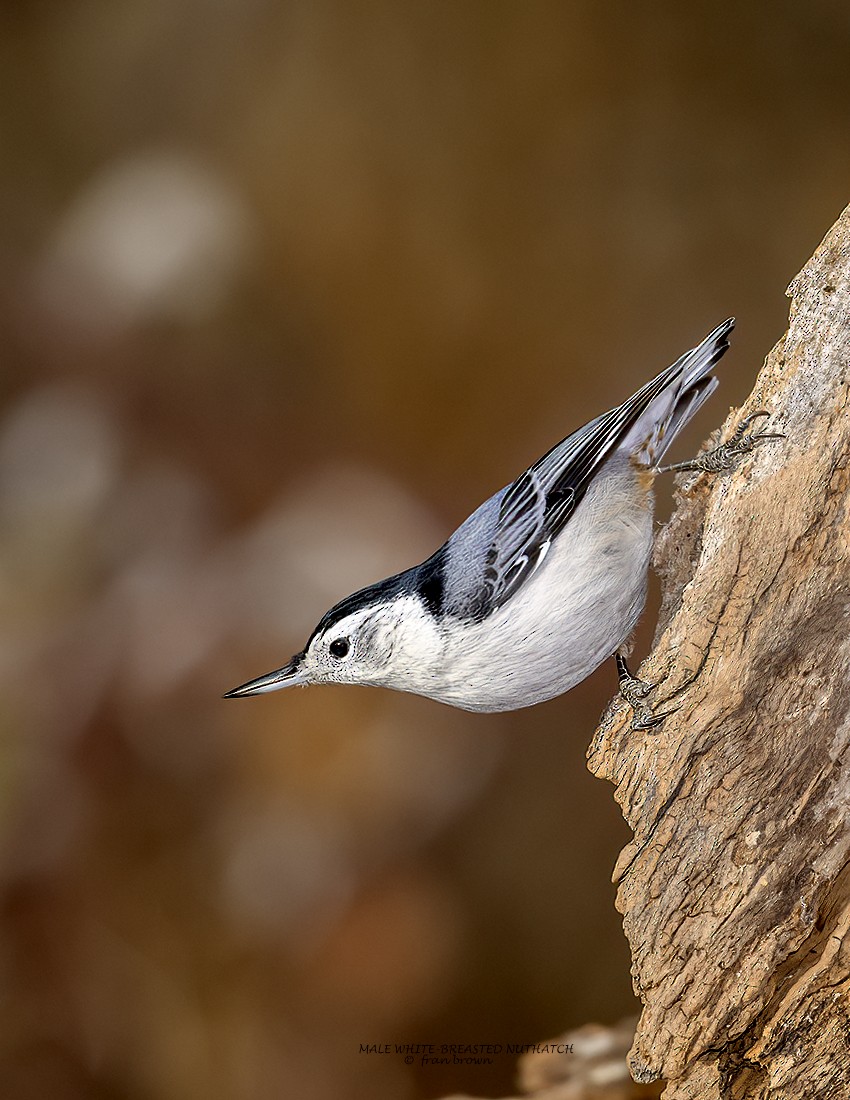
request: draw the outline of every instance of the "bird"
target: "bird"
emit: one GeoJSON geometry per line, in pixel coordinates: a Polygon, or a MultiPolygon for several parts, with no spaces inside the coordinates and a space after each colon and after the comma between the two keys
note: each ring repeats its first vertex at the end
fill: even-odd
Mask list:
{"type": "MultiPolygon", "coordinates": [[[[611,656],[617,657],[621,690],[634,709],[640,729],[656,723],[642,701],[650,686],[630,676],[621,650],[644,608],[653,538],[654,482],[664,452],[718,385],[711,371],[726,352],[735,319],[731,317],[625,401],[574,431],[476,509],[434,554],[419,564],[348,595],[322,616],[303,648],[281,667],[227,692],[225,698],[252,696],[288,687],[328,683],[380,686],[419,695],[472,712],[504,712],[531,706],[568,692],[611,656]]],[[[729,443],[677,467],[721,471],[772,434],[745,434],[760,411],[743,422],[729,443]]]]}

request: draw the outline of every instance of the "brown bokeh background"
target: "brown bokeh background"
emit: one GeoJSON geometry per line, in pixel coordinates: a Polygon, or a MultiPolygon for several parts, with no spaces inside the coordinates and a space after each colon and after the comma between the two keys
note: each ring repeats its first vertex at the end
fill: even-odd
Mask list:
{"type": "Polygon", "coordinates": [[[673,457],[684,457],[749,390],[762,357],[784,328],[783,290],[849,197],[848,14],[842,3],[610,5],[581,3],[210,0],[10,1],[0,6],[0,327],[3,349],[0,443],[0,658],[2,742],[0,824],[0,1097],[7,1098],[170,1100],[415,1100],[457,1090],[495,1095],[512,1089],[513,1060],[503,1056],[490,1068],[408,1068],[400,1057],[358,1054],[361,1042],[528,1043],[592,1019],[610,1023],[636,1007],[609,873],[627,834],[608,789],[584,772],[584,748],[616,682],[609,667],[562,699],[512,716],[473,716],[391,692],[326,688],[223,703],[220,692],[282,663],[336,598],[428,555],[470,510],[571,429],[625,396],[731,312],[740,320],[720,390],[673,457]]]}

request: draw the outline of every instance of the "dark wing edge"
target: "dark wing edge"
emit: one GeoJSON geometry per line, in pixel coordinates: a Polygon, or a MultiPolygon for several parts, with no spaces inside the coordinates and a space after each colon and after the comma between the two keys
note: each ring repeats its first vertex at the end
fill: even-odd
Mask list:
{"type": "Polygon", "coordinates": [[[546,526],[547,497],[535,468],[531,466],[507,490],[501,502],[497,527],[488,555],[484,576],[484,597],[481,606],[486,613],[505,601],[528,572],[537,566],[548,548],[548,541],[540,537],[546,526]]]}

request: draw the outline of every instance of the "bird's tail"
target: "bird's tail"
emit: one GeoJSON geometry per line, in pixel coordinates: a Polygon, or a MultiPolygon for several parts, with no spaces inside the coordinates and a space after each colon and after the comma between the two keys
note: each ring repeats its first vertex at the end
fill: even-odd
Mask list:
{"type": "Polygon", "coordinates": [[[709,373],[729,347],[728,337],[734,327],[735,319],[729,318],[716,328],[696,347],[685,354],[648,385],[661,384],[661,388],[628,431],[618,449],[625,450],[637,463],[651,467],[656,466],[675,438],[717,386],[717,381],[709,373]]]}

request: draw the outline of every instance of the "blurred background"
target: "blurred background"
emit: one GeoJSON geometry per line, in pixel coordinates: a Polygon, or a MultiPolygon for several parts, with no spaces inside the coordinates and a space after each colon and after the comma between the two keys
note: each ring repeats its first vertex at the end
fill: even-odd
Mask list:
{"type": "MultiPolygon", "coordinates": [[[[513,1058],[485,1067],[422,1068],[358,1050],[371,1043],[530,1043],[593,1020],[608,1024],[636,1010],[610,872],[627,834],[609,788],[585,773],[584,750],[616,683],[610,666],[565,697],[512,716],[477,716],[381,690],[326,688],[224,703],[221,692],[285,662],[329,605],[352,590],[428,556],[467,513],[570,430],[626,396],[732,312],[740,321],[718,393],[672,456],[682,459],[748,394],[763,357],[785,328],[785,288],[850,198],[847,64],[850,18],[844,3],[602,5],[589,2],[346,3],[342,0],[9,0],[0,7],[0,398],[0,1097],[165,1100],[419,1100],[457,1091],[499,1096],[513,1089],[513,1058]]],[[[637,641],[644,653],[652,635],[651,611],[637,641]]]]}

